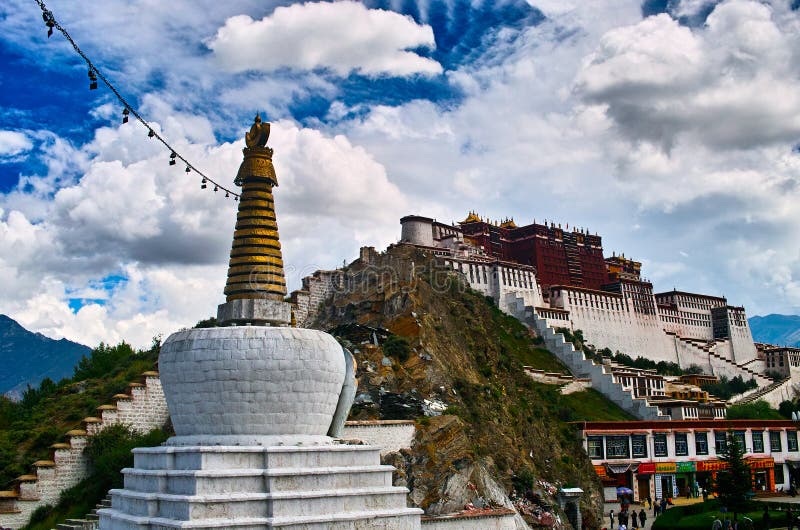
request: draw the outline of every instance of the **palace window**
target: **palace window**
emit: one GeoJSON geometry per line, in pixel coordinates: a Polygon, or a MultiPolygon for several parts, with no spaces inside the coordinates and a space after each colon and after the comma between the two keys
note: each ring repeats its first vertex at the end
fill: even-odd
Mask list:
{"type": "Polygon", "coordinates": [[[632,453],[632,457],[647,457],[647,444],[645,435],[631,435],[632,453]]]}
{"type": "Polygon", "coordinates": [[[781,452],[782,450],[781,439],[779,431],[769,431],[770,443],[770,448],[771,452],[781,452]]]}
{"type": "Polygon", "coordinates": [[[596,459],[600,459],[604,458],[603,447],[603,437],[599,436],[589,436],[587,439],[587,451],[590,458],[596,459]]]}
{"type": "Polygon", "coordinates": [[[666,433],[657,433],[653,435],[654,437],[654,456],[659,457],[663,457],[668,456],[667,439],[666,433]]]}
{"type": "Polygon", "coordinates": [[[695,432],[696,455],[708,455],[708,438],[706,432],[695,432]]]}
{"type": "Polygon", "coordinates": [[[674,437],[675,449],[675,456],[688,456],[688,448],[687,433],[675,433],[674,437]]]}
{"type": "Polygon", "coordinates": [[[721,454],[725,452],[727,436],[725,431],[715,431],[715,450],[717,454],[721,454]]]}
{"type": "Polygon", "coordinates": [[[629,441],[629,436],[606,436],[606,456],[608,459],[619,458],[630,458],[629,441]]]}
{"type": "Polygon", "coordinates": [[[752,445],[752,449],[753,453],[763,453],[764,449],[763,432],[761,431],[751,431],[752,445]]]}
{"type": "Polygon", "coordinates": [[[787,445],[788,451],[794,452],[798,451],[798,444],[797,431],[791,431],[787,430],[787,445]]]}

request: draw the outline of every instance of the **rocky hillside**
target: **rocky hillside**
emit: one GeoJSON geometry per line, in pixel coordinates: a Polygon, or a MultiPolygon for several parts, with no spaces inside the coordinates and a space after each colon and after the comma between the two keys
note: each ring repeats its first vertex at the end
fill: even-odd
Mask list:
{"type": "Polygon", "coordinates": [[[0,372],[0,394],[7,394],[13,398],[19,398],[28,385],[35,387],[47,377],[56,382],[63,378],[72,376],[74,367],[84,355],[88,355],[92,349],[65,339],[56,340],[28,331],[12,319],[4,315],[0,315],[0,366],[5,367],[0,372]]]}
{"type": "Polygon", "coordinates": [[[552,491],[559,486],[578,486],[587,491],[582,508],[590,528],[600,510],[601,487],[569,420],[625,418],[623,413],[592,390],[564,396],[555,387],[536,383],[522,371],[525,364],[550,371],[567,371],[552,355],[538,347],[532,333],[515,319],[500,312],[490,300],[468,289],[456,274],[441,268],[424,252],[400,246],[372,259],[373,263],[356,262],[348,268],[348,285],[321,308],[313,327],[332,331],[354,353],[358,364],[359,390],[351,419],[417,419],[418,430],[413,450],[386,458],[399,469],[397,480],[410,488],[412,500],[430,514],[459,512],[467,502],[509,504],[506,495],[514,491],[544,505],[555,503],[552,491]],[[594,403],[590,409],[579,405],[584,402],[594,403]]]}

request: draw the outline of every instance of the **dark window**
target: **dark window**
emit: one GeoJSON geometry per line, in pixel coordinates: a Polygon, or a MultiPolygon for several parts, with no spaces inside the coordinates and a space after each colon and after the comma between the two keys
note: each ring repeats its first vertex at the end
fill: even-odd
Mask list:
{"type": "Polygon", "coordinates": [[[688,448],[687,433],[675,433],[674,444],[675,442],[675,456],[688,456],[688,448]]]}
{"type": "Polygon", "coordinates": [[[781,442],[780,431],[769,431],[770,443],[770,448],[771,452],[782,452],[781,442]]]}
{"type": "Polygon", "coordinates": [[[603,447],[603,438],[599,436],[589,436],[588,439],[588,454],[590,458],[596,459],[600,459],[604,458],[603,447]]]}
{"type": "Polygon", "coordinates": [[[736,431],[733,435],[733,439],[738,445],[740,449],[743,453],[746,452],[745,433],[742,431],[736,431]]]}
{"type": "Polygon", "coordinates": [[[783,485],[785,481],[784,472],[784,465],[781,463],[775,463],[774,472],[775,486],[779,486],[783,485]]]}
{"type": "Polygon", "coordinates": [[[717,454],[721,454],[725,452],[727,435],[724,431],[715,431],[715,450],[717,454]]]}
{"type": "Polygon", "coordinates": [[[787,447],[788,451],[794,452],[798,451],[798,444],[797,431],[787,431],[787,447]]]}
{"type": "Polygon", "coordinates": [[[630,458],[629,441],[629,436],[606,436],[606,454],[608,459],[617,458],[630,458]]]}
{"type": "Polygon", "coordinates": [[[661,457],[668,456],[667,437],[665,433],[655,433],[654,436],[654,456],[661,457]]]}
{"type": "Polygon", "coordinates": [[[632,451],[632,457],[647,457],[647,450],[646,435],[631,435],[632,451]]]}
{"type": "Polygon", "coordinates": [[[763,432],[761,431],[752,431],[751,435],[752,439],[752,449],[753,453],[763,453],[764,449],[763,432]]]}
{"type": "Polygon", "coordinates": [[[708,438],[706,432],[695,432],[696,454],[699,455],[708,455],[708,438]]]}

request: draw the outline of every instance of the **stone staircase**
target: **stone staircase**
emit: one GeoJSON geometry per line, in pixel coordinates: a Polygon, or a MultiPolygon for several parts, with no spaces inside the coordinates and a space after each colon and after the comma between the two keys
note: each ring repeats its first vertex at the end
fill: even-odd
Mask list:
{"type": "Polygon", "coordinates": [[[739,364],[716,352],[717,346],[725,343],[726,339],[717,339],[709,341],[681,337],[674,332],[666,331],[665,333],[671,337],[684,348],[690,350],[695,358],[702,359],[709,364],[703,369],[711,369],[712,375],[730,377],[740,376],[745,380],[755,379],[760,388],[770,385],[775,381],[755,370],[750,366],[756,367],[758,358],[739,364]]]}
{"type": "Polygon", "coordinates": [[[99,529],[99,519],[98,510],[112,507],[112,502],[111,497],[107,496],[98,503],[95,508],[82,519],[68,519],[63,523],[58,524],[54,530],[95,530],[99,529]]]}
{"type": "Polygon", "coordinates": [[[632,390],[623,390],[622,385],[614,380],[612,373],[603,364],[597,364],[591,359],[587,358],[583,352],[576,351],[572,343],[565,341],[563,334],[557,333],[547,325],[546,320],[539,318],[532,307],[528,306],[521,315],[516,315],[521,321],[534,330],[544,339],[547,349],[566,365],[576,377],[590,379],[593,387],[624,410],[639,419],[644,420],[670,420],[670,416],[661,415],[658,408],[649,404],[645,398],[636,398],[632,390]]]}
{"type": "Polygon", "coordinates": [[[737,404],[745,404],[754,402],[785,385],[790,384],[792,378],[789,377],[776,381],[765,387],[761,387],[751,392],[744,393],[737,396],[733,396],[730,401],[737,404]]]}
{"type": "Polygon", "coordinates": [[[134,450],[135,468],[123,469],[125,489],[111,490],[112,506],[98,511],[103,527],[120,529],[185,528],[203,529],[220,528],[280,528],[284,530],[320,530],[354,528],[372,528],[390,530],[411,530],[419,527],[422,510],[407,507],[407,488],[392,486],[393,466],[380,465],[380,447],[339,444],[314,446],[240,447],[223,446],[138,448],[134,450]]]}
{"type": "Polygon", "coordinates": [[[125,393],[113,396],[113,403],[98,407],[96,416],[84,418],[80,429],[73,429],[66,433],[64,441],[51,446],[51,459],[34,462],[32,472],[15,479],[10,490],[0,492],[0,527],[14,529],[20,528],[28,522],[32,513],[40,506],[57,504],[61,492],[75,485],[87,476],[89,463],[83,452],[89,438],[108,426],[115,424],[126,424],[138,432],[146,432],[163,426],[169,416],[160,381],[158,371],[143,372],[139,381],[130,383],[125,393]]]}

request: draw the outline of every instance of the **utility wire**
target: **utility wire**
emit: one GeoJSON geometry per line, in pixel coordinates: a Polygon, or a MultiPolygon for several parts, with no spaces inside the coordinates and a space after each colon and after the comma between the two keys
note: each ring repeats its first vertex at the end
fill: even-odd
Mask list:
{"type": "Polygon", "coordinates": [[[97,89],[97,79],[101,80],[115,96],[123,106],[123,123],[127,122],[128,114],[132,115],[148,129],[149,138],[155,138],[170,150],[170,165],[176,165],[176,160],[180,160],[186,167],[185,172],[189,173],[193,171],[202,177],[201,188],[206,189],[208,182],[214,186],[214,191],[224,191],[226,197],[233,196],[234,200],[238,201],[240,195],[232,190],[220,184],[195,167],[192,163],[171,146],[166,139],[153,128],[141,115],[120,93],[117,89],[80,48],[67,31],[56,20],[52,12],[47,7],[43,0],[34,0],[42,11],[42,17],[48,29],[48,38],[52,35],[54,27],[64,36],[78,55],[87,63],[90,82],[90,89],[97,89]]]}

